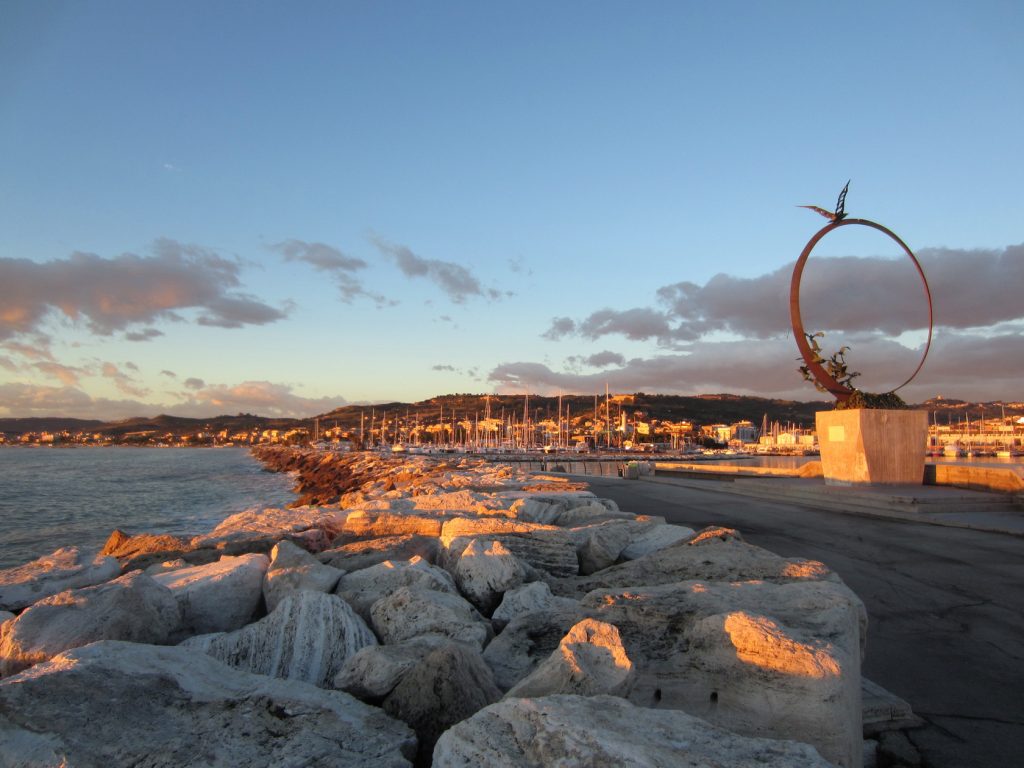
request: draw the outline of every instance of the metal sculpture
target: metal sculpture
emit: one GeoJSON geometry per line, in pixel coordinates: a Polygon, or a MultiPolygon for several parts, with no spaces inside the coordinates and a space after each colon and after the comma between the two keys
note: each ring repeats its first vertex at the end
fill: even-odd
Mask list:
{"type": "Polygon", "coordinates": [[[790,299],[790,310],[792,327],[798,348],[809,372],[821,387],[833,395],[842,404],[854,394],[855,390],[837,381],[821,364],[821,357],[812,348],[802,322],[800,307],[800,285],[804,267],[815,246],[828,234],[839,227],[853,225],[870,227],[884,234],[896,243],[911,260],[922,281],[928,308],[928,334],[921,360],[909,378],[890,392],[895,392],[910,383],[921,370],[931,346],[933,330],[933,309],[931,293],[922,267],[909,247],[892,231],[880,224],[866,219],[846,218],[845,201],[849,185],[849,180],[839,196],[834,213],[817,206],[797,206],[810,209],[830,219],[830,223],[823,227],[808,241],[795,265],[791,282],[790,299]]]}

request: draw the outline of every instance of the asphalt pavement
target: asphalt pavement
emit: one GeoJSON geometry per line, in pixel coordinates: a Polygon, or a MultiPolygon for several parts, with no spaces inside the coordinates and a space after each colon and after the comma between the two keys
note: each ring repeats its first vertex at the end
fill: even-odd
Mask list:
{"type": "Polygon", "coordinates": [[[738,528],[746,541],[787,557],[797,556],[823,561],[863,599],[869,616],[867,651],[862,674],[910,703],[925,725],[907,732],[927,768],[1024,765],[1024,536],[849,514],[790,502],[725,493],[722,480],[683,485],[660,479],[627,480],[610,477],[586,477],[595,495],[615,500],[623,510],[657,516],[698,529],[712,524],[738,528]]]}

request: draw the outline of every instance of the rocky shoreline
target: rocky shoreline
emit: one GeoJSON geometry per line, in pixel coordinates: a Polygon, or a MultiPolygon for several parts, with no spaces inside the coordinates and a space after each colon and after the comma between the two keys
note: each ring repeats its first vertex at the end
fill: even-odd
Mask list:
{"type": "Polygon", "coordinates": [[[0,575],[0,764],[24,766],[322,766],[611,765],[862,766],[860,666],[867,634],[862,602],[820,562],[779,556],[744,542],[734,529],[710,528],[699,532],[620,509],[570,479],[467,458],[326,453],[294,448],[258,448],[254,452],[269,470],[294,472],[299,500],[291,509],[250,509],[193,538],[113,533],[100,555],[67,548],[0,575]]]}

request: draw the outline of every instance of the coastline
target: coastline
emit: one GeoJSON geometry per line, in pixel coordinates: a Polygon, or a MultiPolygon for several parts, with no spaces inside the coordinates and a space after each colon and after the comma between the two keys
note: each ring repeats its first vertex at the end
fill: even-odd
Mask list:
{"type": "MultiPolygon", "coordinates": [[[[625,510],[588,492],[583,481],[465,457],[385,457],[282,449],[262,461],[294,474],[307,505],[240,512],[200,537],[115,535],[92,566],[109,569],[94,586],[75,584],[70,593],[84,605],[102,595],[152,593],[145,603],[166,605],[162,635],[126,644],[109,622],[61,635],[62,648],[32,642],[62,610],[39,593],[0,629],[0,652],[8,674],[30,662],[22,675],[0,679],[0,699],[38,685],[40,693],[73,677],[141,657],[187,669],[211,656],[234,665],[234,674],[287,680],[293,692],[313,686],[331,701],[313,708],[348,707],[379,724],[368,730],[387,741],[390,764],[453,764],[474,750],[503,754],[487,718],[525,725],[523,707],[533,702],[562,724],[561,733],[592,728],[594,704],[621,713],[589,747],[592,760],[612,753],[638,722],[667,717],[675,736],[670,747],[649,734],[636,749],[678,755],[678,732],[710,754],[774,755],[768,765],[861,765],[860,659],[864,640],[863,605],[822,563],[778,556],[745,543],[737,530],[712,528],[697,532],[625,510]],[[752,704],[768,694],[790,713],[780,721],[776,708],[752,704]],[[260,666],[283,653],[293,661],[284,668],[260,666]],[[336,643],[311,642],[306,633],[337,638],[336,643]],[[804,659],[777,667],[771,658],[804,659]],[[560,665],[571,656],[576,673],[560,665]],[[180,652],[167,643],[185,641],[180,652]]],[[[88,734],[57,724],[49,731],[68,755],[87,748],[88,734]]],[[[29,579],[38,587],[60,565],[52,558],[29,579]]],[[[83,693],[83,708],[102,720],[102,704],[83,693]]],[[[12,593],[11,571],[6,572],[0,603],[12,593]]],[[[135,747],[117,742],[127,756],[135,747]]]]}

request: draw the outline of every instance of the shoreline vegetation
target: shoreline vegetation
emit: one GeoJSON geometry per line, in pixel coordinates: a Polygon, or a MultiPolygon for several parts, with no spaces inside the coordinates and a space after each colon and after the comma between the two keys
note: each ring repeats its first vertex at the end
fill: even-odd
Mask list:
{"type": "Polygon", "coordinates": [[[739,531],[716,527],[696,531],[626,510],[595,496],[579,481],[467,456],[389,456],[264,446],[255,453],[269,470],[293,472],[303,502],[290,509],[250,509],[193,538],[114,532],[99,555],[68,548],[1,573],[0,577],[0,757],[25,764],[182,765],[213,763],[350,765],[611,764],[624,753],[648,765],[676,765],[681,759],[780,766],[862,766],[861,669],[867,619],[862,602],[822,562],[780,556],[744,542],[739,531]]]}

